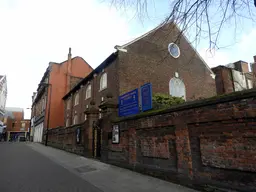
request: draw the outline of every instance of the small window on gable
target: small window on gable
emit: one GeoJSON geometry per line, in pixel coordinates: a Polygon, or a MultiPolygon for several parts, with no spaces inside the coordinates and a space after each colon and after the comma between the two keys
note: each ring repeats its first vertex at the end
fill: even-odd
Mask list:
{"type": "Polygon", "coordinates": [[[103,73],[101,76],[100,81],[100,90],[102,90],[106,88],[107,88],[107,73],[103,73]]]}
{"type": "Polygon", "coordinates": [[[73,118],[73,125],[78,124],[78,116],[76,114],[73,118]]]}
{"type": "Polygon", "coordinates": [[[79,103],[79,93],[76,93],[75,98],[75,105],[78,105],[79,103]]]}
{"type": "Polygon", "coordinates": [[[183,97],[185,101],[186,99],[186,92],[185,85],[181,79],[175,77],[171,79],[169,83],[169,87],[170,95],[176,97],[183,97]]]}
{"type": "Polygon", "coordinates": [[[87,99],[91,97],[91,84],[89,84],[86,89],[85,99],[87,99]]]}

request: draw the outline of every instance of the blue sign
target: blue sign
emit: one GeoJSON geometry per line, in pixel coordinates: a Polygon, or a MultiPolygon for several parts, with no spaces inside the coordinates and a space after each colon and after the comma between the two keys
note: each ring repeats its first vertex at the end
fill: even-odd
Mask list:
{"type": "Polygon", "coordinates": [[[150,83],[148,83],[146,84],[142,86],[141,86],[140,90],[141,96],[141,103],[142,111],[146,111],[152,109],[152,84],[150,83]]]}
{"type": "Polygon", "coordinates": [[[119,97],[119,116],[124,116],[133,115],[139,113],[139,108],[138,93],[138,89],[135,89],[135,90],[128,92],[120,96],[119,97]]]}

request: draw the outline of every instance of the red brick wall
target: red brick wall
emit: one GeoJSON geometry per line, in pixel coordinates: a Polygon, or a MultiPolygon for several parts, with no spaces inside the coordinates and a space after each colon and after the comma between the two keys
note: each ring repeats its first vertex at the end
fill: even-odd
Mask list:
{"type": "Polygon", "coordinates": [[[223,66],[219,66],[212,69],[216,75],[215,77],[216,89],[218,95],[230,93],[234,92],[234,85],[232,77],[232,69],[223,66]]]}
{"type": "MultiPolygon", "coordinates": [[[[131,117],[114,123],[119,125],[120,129],[120,144],[112,144],[111,137],[108,137],[108,144],[103,148],[107,148],[102,155],[104,160],[110,163],[129,168],[156,176],[186,185],[206,190],[205,186],[208,185],[218,188],[241,190],[246,186],[246,191],[256,191],[256,124],[256,90],[248,90],[241,92],[237,92],[227,96],[219,98],[215,98],[184,104],[164,111],[149,115],[131,117]]],[[[111,135],[111,124],[103,123],[102,128],[111,135]]]]}
{"type": "Polygon", "coordinates": [[[24,112],[12,112],[15,120],[19,121],[24,119],[24,112]]]}
{"type": "MultiPolygon", "coordinates": [[[[62,99],[65,94],[66,94],[66,90],[68,85],[67,82],[67,66],[68,62],[67,61],[61,64],[54,64],[52,65],[52,69],[50,75],[49,82],[52,86],[51,100],[50,105],[50,114],[49,127],[52,128],[65,125],[64,118],[64,102],[62,99]]],[[[80,57],[76,57],[72,59],[72,68],[71,75],[75,77],[79,77],[83,78],[87,75],[92,71],[92,68],[80,57]]],[[[46,115],[45,122],[47,122],[48,113],[47,112],[46,115]]],[[[49,104],[47,104],[47,109],[46,111],[48,112],[48,108],[49,104]]],[[[48,100],[49,102],[49,97],[48,100]]]]}
{"type": "Polygon", "coordinates": [[[81,137],[81,141],[78,145],[76,142],[76,129],[79,128],[80,128],[81,132],[81,135],[85,135],[84,130],[85,130],[83,125],[79,124],[79,125],[72,126],[64,128],[65,127],[61,127],[49,130],[48,139],[48,145],[61,149],[71,152],[81,155],[84,155],[85,139],[84,137],[81,137]]]}
{"type": "Polygon", "coordinates": [[[151,82],[152,84],[153,93],[162,93],[169,94],[169,81],[175,76],[175,72],[178,72],[180,79],[184,82],[186,89],[186,100],[192,100],[203,97],[204,98],[210,97],[216,95],[215,80],[210,76],[210,72],[205,65],[201,58],[197,55],[195,51],[183,36],[181,38],[177,43],[181,52],[180,57],[176,59],[171,56],[168,51],[168,45],[176,40],[179,33],[178,29],[172,25],[168,25],[131,44],[125,48],[128,52],[120,52],[118,65],[119,73],[119,83],[120,81],[119,90],[120,94],[127,92],[139,87],[145,83],[151,82]]]}

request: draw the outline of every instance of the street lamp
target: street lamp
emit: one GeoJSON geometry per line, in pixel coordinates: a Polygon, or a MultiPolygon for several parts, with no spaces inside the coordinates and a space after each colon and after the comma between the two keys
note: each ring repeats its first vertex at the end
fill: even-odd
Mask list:
{"type": "MultiPolygon", "coordinates": [[[[31,127],[31,119],[32,115],[30,118],[30,123],[28,131],[28,140],[30,141],[31,127]]],[[[32,110],[32,108],[25,108],[28,110],[32,110]]]]}
{"type": "MultiPolygon", "coordinates": [[[[39,85],[43,85],[47,87],[50,87],[50,91],[49,96],[47,99],[47,104],[48,108],[47,106],[48,111],[47,122],[46,135],[45,142],[45,146],[47,146],[48,142],[48,135],[49,125],[50,111],[51,96],[52,89],[52,85],[48,83],[42,83],[39,85]]],[[[47,95],[48,97],[48,94],[47,95]]]]}

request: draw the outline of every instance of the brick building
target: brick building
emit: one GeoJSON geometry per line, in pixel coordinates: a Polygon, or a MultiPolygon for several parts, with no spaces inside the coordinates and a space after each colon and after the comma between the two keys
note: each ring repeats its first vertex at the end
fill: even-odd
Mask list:
{"type": "Polygon", "coordinates": [[[256,56],[254,56],[254,62],[250,64],[251,66],[251,72],[249,69],[249,65],[248,63],[243,61],[239,61],[223,66],[218,66],[212,69],[216,75],[215,79],[216,83],[216,88],[217,94],[225,94],[237,91],[240,91],[248,89],[255,88],[256,86],[256,56]]]}
{"type": "Polygon", "coordinates": [[[26,138],[28,133],[29,133],[30,124],[30,120],[26,119],[24,119],[24,112],[22,108],[11,107],[7,107],[5,110],[5,114],[1,119],[6,126],[7,132],[7,140],[12,140],[19,141],[20,136],[21,137],[26,138]]]}
{"type": "Polygon", "coordinates": [[[84,59],[80,57],[76,57],[72,58],[71,52],[71,48],[69,48],[69,52],[67,60],[60,63],[50,62],[49,65],[44,74],[37,89],[37,92],[33,93],[32,100],[31,125],[32,123],[32,135],[35,142],[41,142],[42,140],[43,132],[45,128],[52,128],[64,125],[64,103],[62,99],[63,96],[70,91],[71,88],[80,81],[83,77],[88,75],[93,69],[84,59]]]}
{"type": "Polygon", "coordinates": [[[216,90],[214,77],[215,75],[184,36],[181,36],[176,43],[176,39],[180,32],[176,25],[170,23],[156,28],[131,42],[121,46],[116,46],[117,51],[112,54],[93,71],[75,86],[64,98],[66,105],[66,117],[65,115],[66,126],[82,123],[86,118],[85,110],[93,105],[96,109],[100,110],[99,105],[107,99],[111,98],[113,104],[118,104],[118,96],[139,87],[145,83],[152,82],[153,93],[163,93],[175,96],[182,96],[188,101],[203,97],[210,97],[216,95],[216,90]]]}
{"type": "Polygon", "coordinates": [[[0,75],[0,117],[4,115],[6,102],[7,96],[7,80],[6,76],[0,75]]]}

